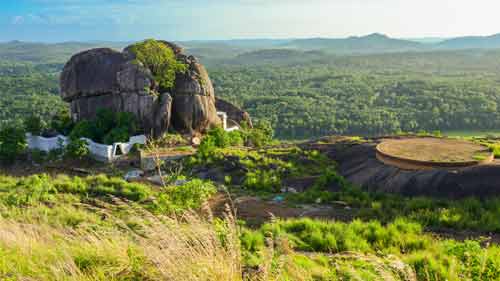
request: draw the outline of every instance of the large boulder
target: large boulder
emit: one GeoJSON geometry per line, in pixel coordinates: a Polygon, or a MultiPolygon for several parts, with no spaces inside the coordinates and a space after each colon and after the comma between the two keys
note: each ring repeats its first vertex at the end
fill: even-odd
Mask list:
{"type": "Polygon", "coordinates": [[[217,111],[224,112],[227,114],[228,118],[228,122],[233,122],[237,124],[239,126],[245,126],[249,128],[253,128],[253,125],[249,114],[245,111],[244,111],[240,108],[222,99],[216,97],[216,105],[217,111]]]}
{"type": "Polygon", "coordinates": [[[178,75],[176,78],[174,93],[173,97],[172,116],[173,125],[176,130],[185,133],[202,132],[214,125],[220,124],[221,120],[217,115],[217,111],[215,105],[215,99],[214,88],[206,70],[193,56],[180,58],[184,63],[188,65],[188,70],[183,74],[178,75]]]}
{"type": "Polygon", "coordinates": [[[109,109],[116,112],[131,112],[136,116],[146,135],[159,136],[173,126],[178,132],[189,134],[202,133],[221,122],[216,110],[214,88],[206,70],[194,57],[183,55],[183,49],[176,44],[164,41],[157,41],[171,48],[177,60],[187,65],[187,71],[183,73],[177,73],[175,79],[175,87],[165,92],[161,91],[150,70],[135,59],[135,55],[130,51],[130,47],[125,48],[123,52],[105,48],[95,49],[82,52],[73,56],[63,69],[60,80],[61,97],[71,104],[72,117],[76,121],[95,118],[98,110],[102,108],[109,109]]]}

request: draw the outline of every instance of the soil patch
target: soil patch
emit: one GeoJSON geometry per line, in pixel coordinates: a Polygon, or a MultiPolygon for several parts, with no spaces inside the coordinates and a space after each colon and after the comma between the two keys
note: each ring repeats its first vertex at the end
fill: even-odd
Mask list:
{"type": "Polygon", "coordinates": [[[377,152],[377,158],[384,163],[404,169],[417,170],[421,170],[439,168],[450,168],[465,167],[483,164],[487,164],[493,162],[494,157],[492,152],[485,146],[466,141],[453,139],[424,137],[426,138],[384,139],[376,148],[377,152]]]}

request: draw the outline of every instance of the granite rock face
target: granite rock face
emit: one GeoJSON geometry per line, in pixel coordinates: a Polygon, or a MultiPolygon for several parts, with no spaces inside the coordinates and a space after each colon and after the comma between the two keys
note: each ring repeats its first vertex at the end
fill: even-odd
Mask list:
{"type": "Polygon", "coordinates": [[[462,198],[472,196],[485,198],[500,195],[500,163],[482,165],[450,170],[445,169],[425,170],[405,170],[382,163],[376,157],[376,146],[379,140],[374,140],[369,142],[360,144],[352,144],[338,143],[319,147],[318,149],[327,154],[338,163],[338,172],[349,181],[369,191],[398,193],[408,196],[430,196],[452,198],[462,198]]]}
{"type": "Polygon", "coordinates": [[[131,112],[137,117],[145,133],[152,136],[159,136],[166,132],[173,127],[176,131],[186,134],[195,134],[202,133],[221,122],[216,110],[214,88],[206,70],[194,57],[184,55],[182,48],[173,43],[163,41],[159,41],[172,49],[178,61],[185,63],[188,67],[187,72],[176,74],[175,87],[167,92],[160,92],[158,85],[150,71],[139,62],[135,61],[135,56],[130,52],[128,47],[122,52],[104,48],[90,50],[74,55],[63,69],[60,80],[61,97],[71,104],[72,117],[76,121],[95,118],[97,111],[102,108],[109,109],[116,112],[131,112]]]}
{"type": "Polygon", "coordinates": [[[182,56],[181,61],[188,65],[188,70],[183,74],[178,75],[176,78],[173,101],[172,112],[172,119],[174,128],[178,131],[185,133],[193,133],[200,130],[196,128],[206,128],[215,124],[218,125],[221,121],[217,115],[217,111],[215,105],[215,98],[214,89],[211,81],[205,68],[192,56],[188,57],[182,56]]]}
{"type": "Polygon", "coordinates": [[[227,121],[230,122],[235,123],[241,126],[241,125],[246,126],[249,128],[253,128],[252,120],[251,119],[249,114],[245,111],[244,111],[240,108],[224,100],[219,98],[216,98],[216,107],[218,111],[225,112],[227,115],[229,120],[227,121]]]}

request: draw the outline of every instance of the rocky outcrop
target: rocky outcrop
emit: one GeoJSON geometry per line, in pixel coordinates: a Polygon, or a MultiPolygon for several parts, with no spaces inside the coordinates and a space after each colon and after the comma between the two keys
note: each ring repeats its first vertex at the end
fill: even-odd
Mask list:
{"type": "Polygon", "coordinates": [[[74,120],[93,119],[100,108],[104,108],[119,112],[131,112],[137,117],[145,133],[149,135],[158,136],[162,134],[172,127],[180,133],[191,134],[203,133],[211,127],[220,124],[215,105],[215,99],[214,88],[206,70],[194,57],[183,55],[183,49],[176,44],[164,41],[159,41],[172,49],[178,61],[185,63],[188,67],[187,72],[176,74],[175,87],[167,92],[161,92],[158,85],[150,71],[139,62],[135,61],[135,57],[128,46],[123,52],[105,48],[86,51],[73,56],[63,69],[60,80],[61,97],[71,104],[71,111],[74,120]]]}
{"type": "Polygon", "coordinates": [[[500,164],[481,165],[453,170],[441,169],[415,171],[409,170],[403,170],[396,167],[384,164],[377,159],[375,148],[379,141],[374,140],[361,144],[340,142],[335,144],[307,147],[321,150],[338,162],[338,170],[347,180],[370,191],[398,193],[409,196],[432,196],[452,198],[461,198],[470,196],[483,197],[483,198],[500,195],[500,164]]]}
{"type": "Polygon", "coordinates": [[[236,123],[241,126],[241,125],[246,126],[251,129],[253,126],[250,116],[246,111],[244,111],[238,107],[222,99],[218,98],[216,98],[216,105],[217,111],[224,112],[227,114],[228,118],[228,123],[236,123]]]}
{"type": "Polygon", "coordinates": [[[222,122],[217,115],[217,111],[215,107],[215,98],[214,89],[211,81],[205,68],[194,57],[179,56],[181,61],[188,65],[188,69],[185,73],[181,74],[176,77],[172,110],[172,119],[174,128],[178,131],[192,134],[200,131],[199,128],[208,128],[214,125],[218,125],[222,122]]]}

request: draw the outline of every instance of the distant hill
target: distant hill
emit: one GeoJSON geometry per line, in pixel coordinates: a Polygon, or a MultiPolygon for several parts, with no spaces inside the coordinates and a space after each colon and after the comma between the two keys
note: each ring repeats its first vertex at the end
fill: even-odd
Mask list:
{"type": "Polygon", "coordinates": [[[274,64],[294,64],[304,62],[310,62],[318,59],[323,61],[327,60],[327,56],[324,52],[320,51],[306,51],[290,49],[263,49],[265,50],[260,50],[248,52],[239,55],[232,60],[227,63],[245,64],[273,63],[274,64]]]}
{"type": "Polygon", "coordinates": [[[438,48],[445,49],[493,49],[500,48],[500,33],[495,35],[487,36],[472,36],[460,37],[446,40],[436,45],[438,48]]]}
{"type": "Polygon", "coordinates": [[[4,43],[0,43],[0,60],[9,61],[40,63],[65,63],[72,55],[81,51],[98,47],[107,47],[121,49],[125,44],[114,42],[68,42],[51,44],[15,41],[4,43]]]}
{"type": "MultiPolygon", "coordinates": [[[[270,62],[282,62],[295,56],[306,56],[310,59],[325,54],[351,55],[355,54],[382,54],[389,53],[456,50],[475,49],[500,49],[500,34],[488,36],[471,36],[448,39],[434,38],[398,39],[389,37],[383,34],[376,33],[365,36],[342,38],[317,38],[295,39],[246,39],[224,40],[184,41],[176,42],[186,49],[186,53],[195,55],[206,63],[211,64],[229,60],[252,63],[252,59],[258,59],[270,62]],[[318,51],[322,54],[306,53],[311,51],[318,51]]],[[[8,61],[25,62],[39,64],[63,64],[74,54],[91,48],[106,47],[121,49],[131,42],[111,42],[101,41],[87,42],[41,43],[12,41],[0,44],[0,61],[8,61]]],[[[294,61],[300,61],[302,58],[293,58],[294,61]]]]}
{"type": "Polygon", "coordinates": [[[385,35],[376,33],[370,35],[359,37],[351,37],[343,39],[330,39],[324,38],[302,39],[293,40],[282,47],[303,49],[306,50],[324,50],[329,52],[342,53],[371,53],[392,52],[413,51],[417,51],[426,47],[423,44],[413,41],[391,38],[385,35]]]}

